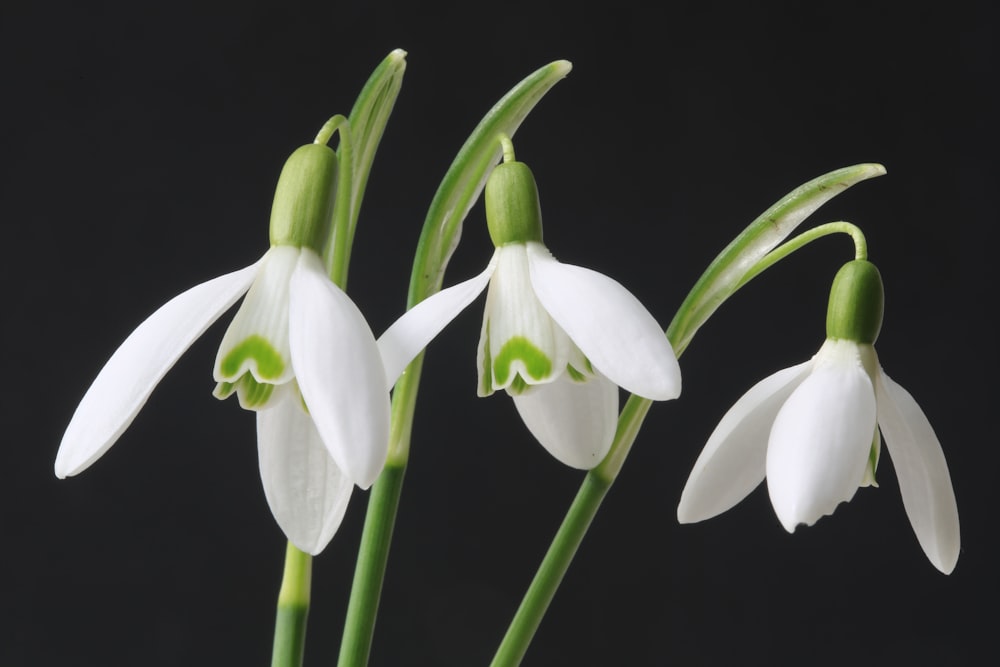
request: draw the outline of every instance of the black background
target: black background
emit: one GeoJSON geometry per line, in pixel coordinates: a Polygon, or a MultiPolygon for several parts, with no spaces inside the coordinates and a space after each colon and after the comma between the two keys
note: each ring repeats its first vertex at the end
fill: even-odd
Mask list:
{"type": "MultiPolygon", "coordinates": [[[[749,221],[793,187],[829,170],[861,162],[882,162],[889,175],[857,185],[812,215],[806,226],[844,218],[862,226],[887,287],[886,321],[877,347],[885,370],[919,400],[942,441],[953,476],[962,523],[963,551],[952,576],[941,575],[923,556],[902,509],[890,458],[883,457],[877,489],[864,489],[831,517],[789,536],[778,524],[762,487],[730,512],[702,524],[679,526],[674,513],[687,474],[717,420],[740,394],[764,375],[808,358],[822,343],[827,288],[851,248],[844,236],[820,241],[778,265],[728,302],[702,330],[681,360],[685,388],[680,400],[655,405],[528,652],[524,665],[966,665],[987,663],[996,653],[996,440],[995,241],[997,30],[988,3],[714,3],[627,4],[255,2],[179,3],[25,3],[0,10],[0,67],[3,71],[4,344],[8,367],[2,404],[0,665],[267,665],[284,544],[259,488],[252,415],[212,398],[211,367],[227,316],[183,357],[112,452],[78,478],[55,480],[51,463],[75,404],[116,345],[154,308],[193,284],[253,262],[264,251],[272,190],[283,160],[335,113],[347,113],[370,71],[394,47],[409,52],[404,86],[375,162],[358,232],[348,290],[379,334],[403,311],[412,255],[427,206],[458,148],[494,101],[538,66],[563,57],[575,65],[522,125],[514,146],[538,178],[549,246],[559,259],[604,271],[630,288],[665,326],[706,263],[749,221]]],[[[425,366],[408,469],[371,665],[482,665],[488,662],[583,475],[558,464],[529,437],[505,395],[476,399],[475,353],[482,299],[431,344],[425,366]]],[[[343,527],[316,561],[306,664],[334,664],[367,495],[356,490],[343,527]]],[[[478,204],[445,279],[450,284],[479,272],[492,252],[478,204]]]]}

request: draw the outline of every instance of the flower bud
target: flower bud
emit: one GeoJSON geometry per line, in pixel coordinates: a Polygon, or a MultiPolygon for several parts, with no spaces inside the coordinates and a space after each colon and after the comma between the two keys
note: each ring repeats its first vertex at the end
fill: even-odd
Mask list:
{"type": "Polygon", "coordinates": [[[300,147],[288,158],[279,177],[272,206],[270,221],[270,242],[272,246],[285,245],[310,248],[319,252],[332,217],[336,187],[337,160],[335,152],[326,144],[309,144],[300,147]]]}
{"type": "Polygon", "coordinates": [[[879,272],[875,265],[866,260],[854,260],[844,265],[835,276],[831,290],[827,316],[827,338],[851,340],[863,344],[873,344],[878,336],[882,322],[884,299],[883,283],[879,272]]]}
{"type": "Polygon", "coordinates": [[[502,163],[495,167],[488,180],[485,189],[485,203],[487,223],[491,239],[497,248],[510,243],[542,242],[541,213],[537,189],[531,170],[522,162],[511,161],[502,163]]]}

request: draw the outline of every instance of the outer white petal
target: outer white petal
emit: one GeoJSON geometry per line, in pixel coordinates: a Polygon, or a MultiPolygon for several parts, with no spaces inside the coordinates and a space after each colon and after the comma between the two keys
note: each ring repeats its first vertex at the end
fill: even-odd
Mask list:
{"type": "Polygon", "coordinates": [[[610,449],[617,425],[618,411],[618,387],[598,373],[587,382],[574,382],[565,373],[551,383],[537,385],[522,394],[513,396],[514,403],[525,424],[538,441],[558,460],[566,465],[580,469],[591,469],[601,461],[610,449]]]}
{"type": "Polygon", "coordinates": [[[527,243],[532,284],[539,299],[549,313],[587,357],[591,363],[614,383],[637,395],[654,400],[667,400],[680,396],[681,378],[678,362],[662,328],[638,300],[619,283],[595,271],[558,262],[541,243],[527,243]]]}
{"type": "Polygon", "coordinates": [[[297,391],[290,384],[277,389],[273,405],[257,413],[258,448],[260,472],[266,499],[277,522],[286,536],[298,549],[314,555],[320,553],[330,541],[342,522],[354,485],[331,458],[310,416],[302,409],[297,391]]]}
{"type": "Polygon", "coordinates": [[[791,533],[801,523],[811,525],[824,515],[831,514],[839,503],[851,499],[861,484],[867,464],[876,423],[876,409],[874,388],[859,359],[845,357],[827,365],[822,362],[822,349],[814,361],[816,367],[791,395],[779,411],[771,431],[766,458],[766,472],[769,494],[776,513],[783,526],[791,533]]]}
{"type": "Polygon", "coordinates": [[[495,268],[495,259],[482,273],[470,279],[440,291],[417,304],[398,319],[380,336],[377,342],[385,370],[387,386],[391,388],[406,367],[429,343],[432,339],[485,289],[495,268]]]}
{"type": "Polygon", "coordinates": [[[131,423],[161,379],[193,342],[246,292],[253,280],[258,263],[198,285],[171,299],[136,328],[116,351],[98,375],[78,406],[63,437],[55,462],[55,473],[60,479],[82,472],[107,451],[131,423]]]}
{"type": "Polygon", "coordinates": [[[684,523],[698,522],[715,516],[733,507],[755,489],[765,479],[765,462],[768,438],[775,418],[782,405],[808,374],[812,365],[810,361],[779,371],[756,384],[741,397],[723,417],[709,438],[694,466],[683,491],[677,512],[679,522],[684,523]]]}
{"type": "Polygon", "coordinates": [[[380,474],[387,455],[389,423],[389,390],[385,381],[385,372],[374,337],[363,316],[348,296],[328,279],[319,258],[313,251],[304,249],[292,277],[290,289],[289,337],[293,367],[302,395],[324,443],[337,465],[361,488],[368,488],[380,474]]]}
{"type": "Polygon", "coordinates": [[[876,390],[878,405],[878,420],[896,472],[905,510],[920,544],[930,561],[941,571],[948,574],[954,569],[960,550],[960,533],[957,506],[948,468],[941,446],[928,420],[916,402],[907,391],[888,377],[880,369],[876,376],[876,390]]]}

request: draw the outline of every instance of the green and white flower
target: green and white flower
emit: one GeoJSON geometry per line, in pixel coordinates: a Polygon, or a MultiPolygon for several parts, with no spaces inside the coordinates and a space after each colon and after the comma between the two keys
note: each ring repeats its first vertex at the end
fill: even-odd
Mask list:
{"type": "Polygon", "coordinates": [[[893,460],[904,507],[920,545],[933,565],[944,573],[951,573],[958,559],[960,543],[958,511],[945,456],[928,419],[911,395],[883,372],[873,345],[881,325],[882,285],[876,268],[867,261],[857,260],[840,269],[831,294],[827,340],[812,360],[777,372],[756,384],[727,412],[709,438],[688,479],[677,512],[681,524],[702,521],[732,508],[766,479],[771,502],[782,525],[791,533],[801,524],[812,525],[822,516],[832,514],[839,503],[851,500],[859,487],[873,485],[882,436],[893,460]]]}
{"type": "Polygon", "coordinates": [[[318,236],[317,230],[281,223],[292,210],[297,219],[329,220],[328,202],[320,202],[311,213],[303,198],[315,197],[308,176],[318,169],[320,183],[332,182],[333,151],[314,144],[295,152],[281,175],[272,216],[270,248],[256,264],[195,286],[167,302],[139,326],[112,355],[79,404],[64,435],[55,461],[55,473],[60,479],[80,473],[105,454],[129,426],[164,375],[196,339],[243,295],[247,295],[222,340],[215,366],[216,395],[222,399],[236,392],[242,406],[257,412],[259,465],[265,494],[276,521],[295,546],[311,554],[319,553],[333,536],[343,518],[353,485],[367,489],[381,472],[387,454],[389,421],[389,388],[395,378],[387,380],[374,335],[353,301],[331,281],[310,240],[318,236]],[[287,191],[300,196],[284,206],[287,191]]]}
{"type": "Polygon", "coordinates": [[[486,186],[487,219],[496,249],[485,271],[472,278],[436,293],[410,309],[378,339],[388,375],[397,375],[410,360],[489,285],[478,353],[479,395],[483,397],[503,388],[511,396],[525,424],[540,443],[563,464],[586,470],[598,464],[610,449],[618,418],[618,386],[653,401],[677,398],[681,388],[679,364],[661,327],[639,301],[619,283],[590,269],[559,263],[541,241],[541,224],[534,181],[527,167],[521,162],[505,162],[495,169],[486,186]]]}

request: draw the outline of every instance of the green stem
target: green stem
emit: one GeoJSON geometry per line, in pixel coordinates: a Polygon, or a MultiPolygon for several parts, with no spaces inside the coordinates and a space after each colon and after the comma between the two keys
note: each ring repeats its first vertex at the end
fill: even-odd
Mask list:
{"type": "Polygon", "coordinates": [[[495,655],[491,667],[515,667],[519,665],[570,564],[605,496],[618,474],[652,402],[631,394],[621,413],[611,451],[599,465],[587,473],[577,494],[524,597],[495,655]]]}
{"type": "Polygon", "coordinates": [[[298,667],[302,665],[304,653],[307,618],[309,609],[312,567],[312,556],[299,550],[289,542],[286,549],[285,563],[282,582],[278,597],[271,667],[298,667]]]}
{"type": "Polygon", "coordinates": [[[792,253],[811,242],[819,238],[836,233],[844,233],[850,235],[855,245],[855,259],[867,259],[867,244],[863,233],[856,225],[843,221],[824,224],[806,231],[777,247],[766,255],[747,271],[741,280],[737,282],[735,289],[740,289],[761,273],[792,253]]]}
{"type": "Polygon", "coordinates": [[[502,159],[504,163],[514,162],[516,159],[512,141],[508,135],[500,133],[498,139],[502,149],[502,159]]]}
{"type": "Polygon", "coordinates": [[[355,221],[351,218],[353,206],[352,191],[355,174],[353,166],[353,148],[349,124],[346,120],[340,131],[340,140],[338,148],[338,182],[333,214],[333,225],[331,241],[327,248],[327,264],[332,281],[346,292],[349,267],[355,231],[355,221]]]}
{"type": "Polygon", "coordinates": [[[328,144],[332,138],[334,133],[338,131],[344,124],[347,120],[343,115],[338,114],[331,117],[318,132],[314,140],[314,144],[328,144]]]}
{"type": "Polygon", "coordinates": [[[405,465],[390,464],[386,465],[377,482],[373,485],[359,550],[359,555],[355,572],[338,662],[339,667],[364,667],[368,662],[380,596],[390,548],[395,520],[405,472],[405,465]]]}
{"type": "Polygon", "coordinates": [[[535,632],[578,548],[611,485],[610,481],[591,471],[586,477],[546,555],[492,662],[491,667],[512,667],[519,665],[535,632]]]}
{"type": "Polygon", "coordinates": [[[411,430],[423,358],[423,353],[412,362],[397,383],[393,395],[389,451],[385,468],[373,486],[369,501],[349,603],[338,663],[338,667],[362,667],[367,664],[377,617],[379,601],[387,565],[395,519],[400,499],[407,462],[411,430]]]}
{"type": "Polygon", "coordinates": [[[354,226],[351,216],[353,205],[352,197],[354,176],[353,161],[354,162],[350,121],[345,117],[339,114],[330,118],[317,134],[314,144],[328,144],[335,133],[339,133],[337,184],[329,238],[323,251],[325,265],[332,281],[346,291],[350,259],[353,242],[354,226]]]}

